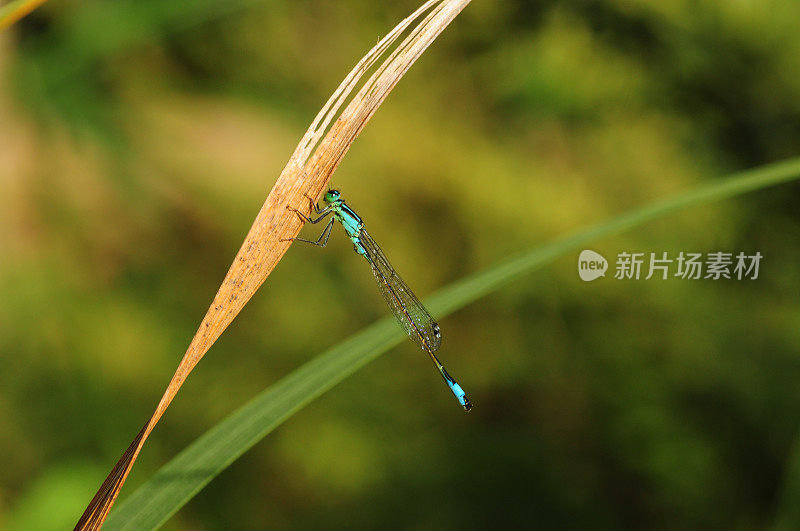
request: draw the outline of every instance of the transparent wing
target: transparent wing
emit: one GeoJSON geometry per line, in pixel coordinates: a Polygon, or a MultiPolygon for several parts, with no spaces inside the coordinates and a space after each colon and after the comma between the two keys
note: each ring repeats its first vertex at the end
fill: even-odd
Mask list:
{"type": "Polygon", "coordinates": [[[431,353],[435,352],[441,345],[441,337],[439,326],[402,279],[395,271],[384,254],[366,230],[361,230],[360,241],[363,246],[382,295],[393,314],[411,338],[417,343],[419,347],[431,353]]]}

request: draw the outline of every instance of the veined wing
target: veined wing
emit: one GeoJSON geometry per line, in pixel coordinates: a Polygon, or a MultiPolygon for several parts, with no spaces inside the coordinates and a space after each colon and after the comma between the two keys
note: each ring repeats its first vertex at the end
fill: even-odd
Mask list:
{"type": "Polygon", "coordinates": [[[387,304],[398,321],[412,339],[423,349],[431,353],[435,352],[441,345],[441,337],[439,326],[402,279],[395,271],[384,254],[366,230],[362,229],[360,235],[360,242],[365,250],[380,291],[387,304]]]}

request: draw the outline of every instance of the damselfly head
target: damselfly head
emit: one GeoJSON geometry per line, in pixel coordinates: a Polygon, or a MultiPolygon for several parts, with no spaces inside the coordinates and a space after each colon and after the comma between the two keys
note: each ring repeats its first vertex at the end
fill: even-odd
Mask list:
{"type": "Polygon", "coordinates": [[[331,189],[326,192],[326,193],[324,197],[324,201],[327,203],[332,203],[339,200],[340,198],[340,190],[331,189]]]}

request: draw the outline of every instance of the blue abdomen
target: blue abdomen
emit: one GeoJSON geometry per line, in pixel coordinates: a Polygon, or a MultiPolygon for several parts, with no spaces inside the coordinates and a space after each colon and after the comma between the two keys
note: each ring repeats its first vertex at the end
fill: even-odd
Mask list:
{"type": "Polygon", "coordinates": [[[367,257],[367,253],[365,248],[361,242],[359,237],[350,237],[351,240],[354,244],[354,251],[360,255],[367,257]]]}

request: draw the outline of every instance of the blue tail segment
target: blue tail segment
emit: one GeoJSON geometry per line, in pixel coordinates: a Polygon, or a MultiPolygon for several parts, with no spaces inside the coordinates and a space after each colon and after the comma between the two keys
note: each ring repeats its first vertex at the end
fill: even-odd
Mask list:
{"type": "Polygon", "coordinates": [[[447,384],[465,411],[468,411],[473,407],[465,392],[462,388],[449,374],[442,366],[441,368],[441,372],[447,384]]]}
{"type": "Polygon", "coordinates": [[[467,398],[466,394],[458,383],[453,382],[452,384],[448,382],[450,388],[464,409],[465,411],[469,411],[472,407],[471,401],[467,398]]]}

